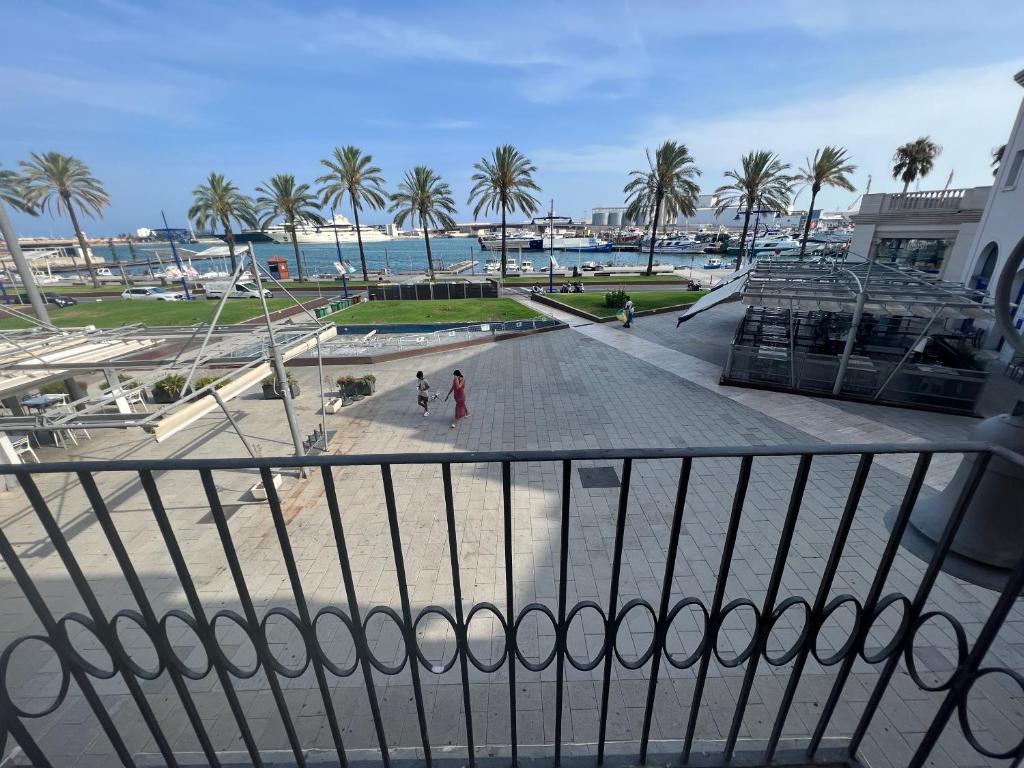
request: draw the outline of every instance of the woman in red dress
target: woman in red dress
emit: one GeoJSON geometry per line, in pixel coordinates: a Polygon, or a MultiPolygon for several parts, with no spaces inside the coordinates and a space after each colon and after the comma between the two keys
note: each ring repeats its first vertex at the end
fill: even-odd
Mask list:
{"type": "Polygon", "coordinates": [[[454,394],[455,402],[455,411],[453,420],[450,427],[455,429],[457,421],[469,415],[465,398],[465,379],[459,370],[455,370],[453,376],[453,382],[445,401],[454,394]]]}

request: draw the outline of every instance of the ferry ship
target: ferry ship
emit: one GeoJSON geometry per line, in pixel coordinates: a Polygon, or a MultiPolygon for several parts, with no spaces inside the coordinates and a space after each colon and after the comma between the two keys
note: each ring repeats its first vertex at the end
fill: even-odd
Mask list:
{"type": "MultiPolygon", "coordinates": [[[[363,243],[390,241],[391,237],[376,226],[360,225],[358,234],[355,226],[343,215],[337,213],[333,218],[321,225],[310,222],[299,223],[295,228],[294,239],[300,244],[334,244],[336,236],[340,244],[353,244],[358,242],[360,233],[363,243]]],[[[293,234],[290,227],[284,223],[266,227],[265,232],[273,242],[285,244],[293,242],[293,234]]]]}

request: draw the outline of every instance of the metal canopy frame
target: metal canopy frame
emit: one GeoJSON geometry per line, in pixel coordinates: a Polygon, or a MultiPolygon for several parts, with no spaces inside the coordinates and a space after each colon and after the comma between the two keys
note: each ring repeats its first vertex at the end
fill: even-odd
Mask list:
{"type": "Polygon", "coordinates": [[[742,301],[749,305],[789,308],[791,301],[795,308],[837,312],[856,312],[859,297],[863,296],[862,310],[882,315],[931,317],[938,307],[940,318],[993,320],[992,304],[983,292],[941,280],[924,272],[873,261],[853,264],[788,264],[760,263],[749,273],[742,295],[742,301]]]}

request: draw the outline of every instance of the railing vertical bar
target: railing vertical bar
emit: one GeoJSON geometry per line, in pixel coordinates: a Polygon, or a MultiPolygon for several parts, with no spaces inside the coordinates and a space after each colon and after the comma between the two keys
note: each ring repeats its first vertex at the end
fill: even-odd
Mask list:
{"type": "Polygon", "coordinates": [[[448,534],[448,541],[453,588],[453,595],[456,623],[456,639],[458,648],[465,717],[468,759],[470,768],[476,768],[475,748],[472,719],[471,696],[468,673],[468,657],[467,653],[468,641],[463,609],[458,545],[454,509],[453,493],[450,462],[441,464],[448,534]]]}
{"type": "Polygon", "coordinates": [[[759,620],[755,629],[754,650],[749,660],[735,708],[733,719],[726,743],[724,754],[725,763],[731,761],[760,659],[766,649],[771,623],[771,617],[784,573],[812,462],[811,454],[801,454],[783,527],[759,620]]]}
{"type": "MultiPolygon", "coordinates": [[[[912,759],[908,764],[908,768],[921,768],[925,763],[932,749],[944,730],[951,715],[966,694],[968,686],[977,672],[1003,624],[1024,589],[1024,557],[1022,557],[1008,579],[1007,583],[980,632],[965,662],[955,671],[953,680],[947,693],[912,759]]],[[[1022,757],[1018,754],[1012,765],[1019,765],[1022,757]]]]}
{"type": "Polygon", "coordinates": [[[246,620],[249,636],[265,674],[296,763],[301,768],[305,765],[305,757],[275,670],[268,661],[270,653],[257,616],[231,535],[211,470],[205,468],[199,470],[201,481],[227,562],[246,620]]]}
{"type": "Polygon", "coordinates": [[[564,670],[567,641],[567,628],[565,624],[567,609],[567,574],[569,554],[569,522],[571,502],[571,460],[562,460],[562,485],[559,551],[558,622],[556,629],[556,680],[555,727],[555,768],[561,765],[562,735],[562,720],[565,674],[564,670]]]}
{"type": "Polygon", "coordinates": [[[303,625],[302,632],[310,661],[313,667],[338,760],[341,768],[346,768],[348,764],[346,753],[333,701],[320,656],[320,650],[291,546],[288,532],[271,468],[263,467],[260,471],[268,502],[299,616],[303,625]]]}
{"type": "Polygon", "coordinates": [[[970,502],[973,498],[991,457],[989,452],[977,454],[969,476],[961,491],[941,537],[938,542],[911,604],[905,624],[906,630],[899,643],[900,647],[892,653],[881,672],[849,745],[849,755],[855,755],[884,693],[905,649],[913,640],[912,626],[923,609],[940,571],[943,561],[953,542],[970,502]]]}
{"type": "Polygon", "coordinates": [[[325,491],[325,495],[329,511],[352,624],[353,638],[363,675],[370,709],[381,753],[381,762],[385,768],[389,768],[391,764],[387,740],[382,718],[371,665],[368,660],[370,652],[363,627],[345,535],[331,466],[322,466],[321,470],[325,491]]]}
{"type": "Polygon", "coordinates": [[[689,715],[681,759],[683,763],[688,763],[691,751],[710,660],[714,652],[720,620],[720,615],[730,568],[751,471],[753,456],[747,455],[742,457],[734,495],[732,509],[724,543],[714,596],[705,632],[704,645],[689,715]]]}
{"type": "MultiPolygon", "coordinates": [[[[37,768],[50,768],[52,764],[42,751],[38,744],[24,725],[19,717],[12,713],[7,723],[10,734],[29,760],[31,765],[37,768]]],[[[0,738],[0,759],[3,755],[4,741],[0,738]]]]}
{"type": "Polygon", "coordinates": [[[132,768],[135,763],[120,734],[95,690],[88,675],[74,660],[68,650],[66,635],[59,630],[53,616],[20,560],[2,528],[0,528],[0,555],[31,606],[54,646],[87,701],[123,765],[132,768]]]}
{"type": "Polygon", "coordinates": [[[207,760],[212,766],[220,766],[220,761],[190,692],[180,672],[169,661],[172,651],[168,646],[165,634],[159,630],[159,622],[121,538],[113,522],[105,501],[91,473],[79,472],[77,476],[123,575],[146,623],[153,643],[164,665],[207,760]]]}
{"type": "Polygon", "coordinates": [[[401,540],[390,464],[380,464],[381,471],[397,578],[403,618],[403,633],[411,676],[425,762],[428,768],[433,765],[427,727],[418,660],[415,649],[416,641],[401,540]]]}
{"type": "MultiPolygon", "coordinates": [[[[873,454],[862,454],[860,458],[831,550],[808,621],[813,622],[819,620],[826,603],[844,551],[849,532],[852,526],[873,460],[873,454]]],[[[816,640],[816,632],[809,632],[805,643],[798,654],[785,691],[780,703],[773,727],[765,752],[764,759],[766,763],[771,763],[773,759],[808,656],[816,640]]]]}
{"type": "Polygon", "coordinates": [[[60,558],[94,623],[97,636],[110,653],[113,663],[120,673],[147,726],[150,730],[165,761],[173,767],[178,765],[172,749],[150,704],[133,673],[124,663],[121,657],[112,650],[116,645],[116,639],[101,607],[49,508],[39,491],[32,477],[28,475],[18,475],[19,481],[60,558]]]}
{"type": "Polygon", "coordinates": [[[667,619],[670,604],[677,552],[693,459],[687,457],[682,460],[668,545],[662,590],[655,633],[655,645],[652,657],[651,677],[649,682],[640,743],[640,764],[646,764],[650,732],[653,716],[658,676],[668,630],[667,619]]]}
{"type": "Polygon", "coordinates": [[[618,625],[616,617],[625,524],[628,506],[628,497],[631,481],[632,459],[624,459],[622,469],[622,479],[620,485],[613,552],[607,616],[605,628],[605,653],[599,726],[598,752],[597,759],[598,765],[603,765],[607,725],[608,703],[610,692],[611,672],[618,625]]]}
{"type": "Polygon", "coordinates": [[[503,521],[504,529],[504,554],[506,597],[506,654],[508,663],[510,714],[510,737],[512,765],[517,766],[518,760],[517,715],[515,654],[516,650],[514,600],[513,557],[513,541],[511,479],[511,462],[502,460],[503,521]]]}
{"type": "Polygon", "coordinates": [[[151,470],[139,470],[138,474],[182,587],[199,630],[199,637],[216,672],[250,759],[255,766],[263,766],[259,752],[230,675],[221,660],[220,654],[213,652],[211,647],[217,642],[167,514],[151,470]]]}
{"type": "Polygon", "coordinates": [[[862,614],[865,618],[857,633],[858,637],[843,660],[806,751],[808,759],[814,759],[835,708],[838,703],[850,673],[870,628],[869,619],[874,611],[897,553],[930,464],[932,453],[922,452],[916,462],[892,527],[891,533],[877,568],[876,574],[864,603],[862,614]]]}

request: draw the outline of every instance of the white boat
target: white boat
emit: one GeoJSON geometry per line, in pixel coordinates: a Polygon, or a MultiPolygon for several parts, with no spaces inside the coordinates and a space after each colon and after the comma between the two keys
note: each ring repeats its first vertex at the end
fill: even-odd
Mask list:
{"type": "Polygon", "coordinates": [[[466,238],[471,237],[469,233],[458,230],[447,230],[443,235],[443,237],[450,238],[466,238]]]}
{"type": "Polygon", "coordinates": [[[685,236],[673,238],[661,238],[655,241],[654,248],[655,252],[664,253],[669,253],[692,254],[703,253],[706,244],[698,241],[691,236],[685,236]]]}
{"type": "MultiPolygon", "coordinates": [[[[358,243],[360,233],[363,243],[390,241],[391,237],[377,227],[361,224],[358,230],[344,215],[336,214],[331,220],[321,225],[310,222],[304,222],[296,226],[294,238],[299,244],[335,244],[335,237],[339,243],[346,244],[358,243]]],[[[284,224],[269,226],[264,232],[276,243],[289,244],[293,241],[293,234],[290,227],[284,224]]]]}
{"type": "MultiPolygon", "coordinates": [[[[529,250],[542,250],[542,240],[539,234],[526,230],[506,234],[506,253],[529,250]]],[[[483,250],[500,251],[502,243],[501,232],[491,232],[478,238],[478,242],[483,250]]]]}
{"type": "Polygon", "coordinates": [[[519,271],[523,273],[528,272],[534,272],[534,267],[532,261],[527,260],[523,260],[519,265],[519,271]]]}
{"type": "Polygon", "coordinates": [[[555,233],[553,237],[547,234],[543,239],[541,244],[544,249],[581,252],[610,252],[613,248],[613,243],[593,236],[568,236],[555,233]]]}
{"type": "Polygon", "coordinates": [[[722,267],[722,260],[716,257],[709,257],[705,262],[703,266],[704,269],[718,269],[722,267]]]}
{"type": "Polygon", "coordinates": [[[506,271],[519,271],[519,265],[517,259],[513,257],[506,254],[506,271]]]}
{"type": "Polygon", "coordinates": [[[485,267],[485,273],[500,273],[500,260],[495,259],[491,259],[486,262],[485,267]]]}

